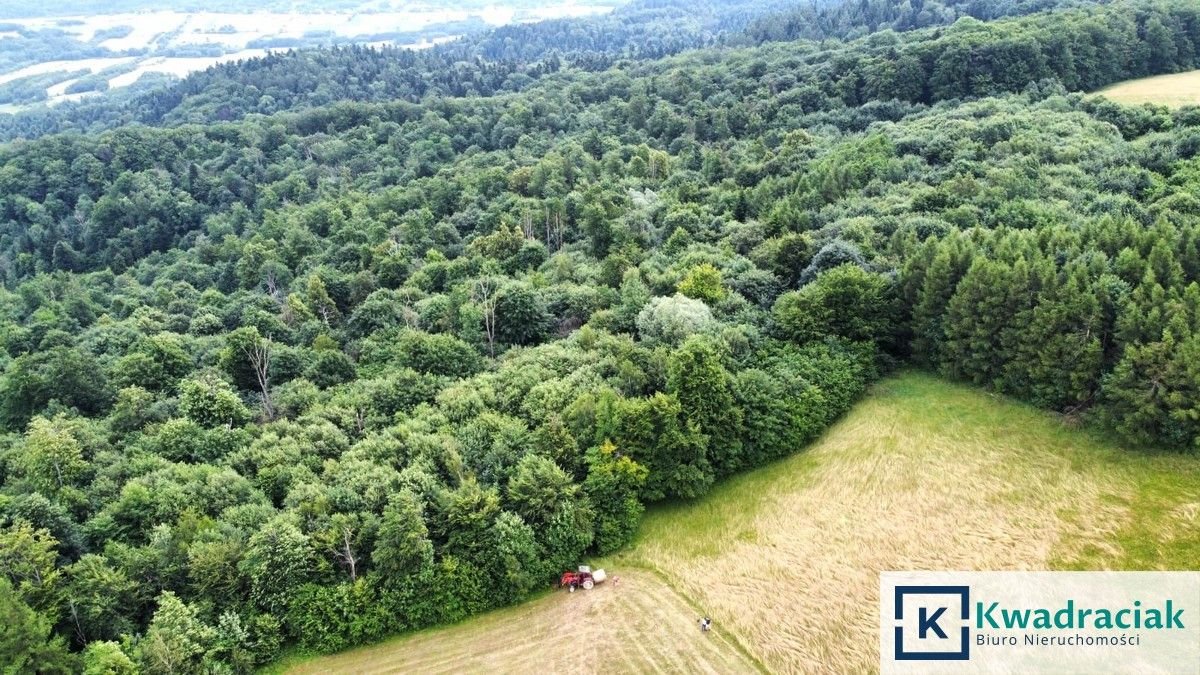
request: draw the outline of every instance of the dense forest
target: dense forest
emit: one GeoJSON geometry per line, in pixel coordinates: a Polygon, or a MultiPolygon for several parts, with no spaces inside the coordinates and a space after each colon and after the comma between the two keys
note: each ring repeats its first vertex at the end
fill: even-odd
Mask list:
{"type": "Polygon", "coordinates": [[[223,64],[189,76],[176,86],[159,88],[154,91],[68,104],[0,118],[0,138],[29,137],[75,129],[101,130],[133,122],[148,124],[225,121],[251,113],[271,113],[349,100],[358,101],[421,100],[427,96],[489,96],[500,91],[517,91],[547,72],[556,71],[564,61],[577,68],[603,70],[621,58],[662,56],[711,44],[721,36],[743,29],[751,20],[769,12],[793,7],[797,0],[750,1],[635,0],[599,17],[545,21],[503,27],[423,51],[347,46],[324,51],[295,50],[245,62],[223,64]]]}
{"type": "MultiPolygon", "coordinates": [[[[131,123],[155,125],[203,124],[346,102],[423,101],[430,98],[484,96],[520,91],[561,69],[599,71],[618,65],[621,70],[662,68],[660,60],[631,60],[632,56],[660,56],[717,43],[754,44],[772,38],[744,25],[776,5],[769,3],[693,3],[687,0],[639,0],[605,17],[508,27],[426,51],[348,47],[319,51],[290,51],[247,62],[224,64],[190,76],[174,86],[0,117],[0,139],[27,138],[71,130],[99,131],[131,123]]],[[[809,105],[855,107],[869,101],[931,101],[1015,91],[1043,79],[1057,79],[1069,90],[1088,90],[1128,78],[1186,70],[1195,62],[1196,9],[1179,2],[1165,5],[1121,4],[1111,8],[1098,6],[987,23],[975,20],[958,4],[916,22],[938,24],[964,16],[952,25],[898,33],[891,28],[846,42],[836,39],[856,32],[845,27],[879,22],[892,15],[869,9],[878,5],[850,3],[857,11],[816,10],[802,25],[829,27],[808,31],[820,42],[790,40],[769,54],[786,53],[792,73],[782,73],[772,95],[806,84],[816,97],[809,105]]],[[[763,20],[763,25],[781,29],[795,11],[763,20]]],[[[1011,12],[1029,11],[1042,5],[1014,4],[1011,12]]],[[[896,19],[895,29],[911,27],[896,19]]]]}
{"type": "Polygon", "coordinates": [[[854,39],[720,46],[593,69],[556,54],[530,61],[354,49],[296,53],[210,70],[104,120],[108,132],[51,134],[0,146],[0,616],[0,660],[34,672],[247,672],[277,657],[284,645],[329,652],[519,601],[589,554],[615,552],[632,538],[646,503],[699,497],[725,476],[798,451],[844,412],[881,371],[912,362],[1105,427],[1127,442],[1195,451],[1200,435],[1200,108],[1125,107],[1079,93],[1120,79],[1200,67],[1200,7],[1182,2],[1091,5],[992,21],[968,17],[931,29],[900,25],[854,39]]]}
{"type": "Polygon", "coordinates": [[[985,21],[1065,8],[1078,8],[1099,4],[1107,4],[1107,0],[956,0],[911,0],[904,2],[876,1],[854,3],[805,3],[777,13],[755,19],[745,29],[744,40],[753,43],[801,39],[817,40],[834,37],[859,37],[884,30],[903,31],[955,23],[958,19],[969,17],[985,21]]]}

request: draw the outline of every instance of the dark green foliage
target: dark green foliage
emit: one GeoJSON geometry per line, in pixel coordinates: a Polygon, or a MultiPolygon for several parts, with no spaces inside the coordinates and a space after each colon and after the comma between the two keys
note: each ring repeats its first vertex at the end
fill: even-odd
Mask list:
{"type": "Polygon", "coordinates": [[[578,494],[578,488],[569,476],[550,460],[536,455],[527,455],[521,459],[512,478],[507,485],[507,498],[515,511],[519,515],[528,523],[535,526],[543,526],[553,518],[562,505],[573,506],[578,494]]]}
{"type": "Polygon", "coordinates": [[[896,319],[895,306],[889,282],[881,276],[866,271],[856,265],[845,264],[822,273],[799,291],[790,292],[780,297],[774,305],[773,316],[781,336],[799,343],[821,340],[829,336],[844,338],[853,341],[865,341],[887,346],[891,345],[896,319]]]}
{"type": "Polygon", "coordinates": [[[707,458],[717,475],[728,475],[742,465],[740,438],[741,410],[735,405],[732,377],[721,364],[720,355],[711,340],[703,337],[693,337],[684,343],[672,356],[668,365],[667,391],[678,399],[685,419],[703,434],[707,450],[707,458]]]}
{"type": "Polygon", "coordinates": [[[170,591],[166,591],[158,599],[158,607],[145,635],[137,642],[136,657],[143,670],[157,672],[204,673],[207,653],[216,646],[217,632],[203,621],[196,608],[187,604],[170,591]]]}
{"type": "Polygon", "coordinates": [[[308,538],[291,522],[284,518],[278,518],[265,525],[249,539],[240,567],[242,572],[249,580],[251,600],[264,611],[278,615],[286,610],[292,600],[294,590],[303,585],[313,569],[312,553],[308,538]]]}
{"type": "Polygon", "coordinates": [[[332,349],[325,349],[312,352],[311,360],[304,374],[306,379],[322,389],[352,381],[356,375],[354,363],[343,352],[332,349]]]}
{"type": "Polygon", "coordinates": [[[397,335],[382,334],[378,337],[388,343],[374,342],[364,347],[363,362],[370,366],[388,364],[392,367],[410,368],[418,372],[453,377],[463,377],[477,372],[483,363],[480,354],[468,344],[453,336],[442,334],[431,334],[415,331],[403,331],[397,335]]]}
{"type": "Polygon", "coordinates": [[[787,233],[780,237],[765,240],[750,252],[750,256],[756,264],[773,274],[786,289],[798,286],[804,271],[808,266],[814,254],[812,240],[809,236],[795,233],[787,233]]]}
{"type": "Polygon", "coordinates": [[[507,489],[507,497],[512,509],[540,535],[542,550],[539,555],[548,570],[569,569],[577,563],[593,541],[593,512],[579,485],[573,482],[572,477],[547,458],[534,455],[526,455],[519,463],[507,489]]]}
{"type": "Polygon", "coordinates": [[[519,601],[590,556],[617,551],[633,538],[647,502],[703,496],[721,477],[801,450],[852,405],[881,370],[904,359],[1099,423],[1135,442],[1197,448],[1200,389],[1200,114],[1120,105],[1070,92],[1133,76],[1196,66],[1197,10],[1187,2],[1099,4],[996,23],[954,18],[1026,15],[1035,3],[828,4],[801,11],[805,22],[770,24],[785,34],[848,39],[746,46],[775,34],[763,27],[669,59],[637,59],[707,44],[714,29],[737,30],[771,3],[636,2],[602,19],[514,27],[431,52],[304,51],[215,68],[157,93],[89,103],[11,122],[34,136],[58,125],[109,132],[50,135],[0,148],[0,426],[0,557],[20,655],[102,671],[249,672],[288,645],[335,651],[519,601]],[[572,50],[548,54],[570,34],[572,50]]]}
{"type": "Polygon", "coordinates": [[[259,385],[252,355],[256,349],[260,349],[263,344],[263,338],[256,327],[250,326],[240,328],[227,334],[225,338],[225,346],[220,355],[220,361],[222,368],[230,377],[237,388],[244,390],[256,390],[259,385]]]}
{"type": "Polygon", "coordinates": [[[596,550],[602,554],[618,550],[632,539],[644,509],[639,498],[649,470],[635,462],[629,456],[620,454],[617,448],[610,443],[588,451],[588,475],[583,487],[596,509],[596,550]]]}
{"type": "Polygon", "coordinates": [[[419,574],[433,565],[433,545],[428,536],[428,531],[417,496],[410,491],[401,491],[391,497],[387,507],[384,511],[372,560],[373,566],[382,574],[390,578],[395,578],[419,574]]]}
{"type": "MultiPolygon", "coordinates": [[[[187,349],[179,335],[164,332],[142,339],[135,349],[115,363],[112,381],[119,387],[138,386],[152,391],[162,389],[172,389],[181,377],[187,374],[193,368],[193,361],[187,353],[187,349]]],[[[235,339],[231,333],[230,340],[235,339]]]]}
{"type": "MultiPolygon", "coordinates": [[[[891,4],[855,3],[806,4],[790,8],[777,14],[751,22],[745,32],[758,41],[805,39],[817,40],[833,36],[853,35],[863,31],[865,25],[872,32],[889,30],[904,31],[953,21],[960,17],[971,17],[983,20],[988,20],[1037,12],[1061,6],[1080,4],[1053,0],[1005,0],[984,3],[967,0],[930,0],[925,2],[895,5],[891,4]]],[[[904,71],[899,63],[897,70],[904,71]]]]}
{"type": "Polygon", "coordinates": [[[561,553],[546,555],[539,549],[533,529],[518,516],[505,510],[498,515],[487,533],[489,549],[487,553],[488,566],[490,582],[495,584],[491,593],[497,605],[505,605],[521,600],[551,577],[557,565],[563,564],[561,553]]]}
{"type": "Polygon", "coordinates": [[[808,383],[798,378],[785,379],[760,370],[746,370],[739,373],[735,382],[738,406],[743,412],[741,435],[744,462],[748,465],[758,465],[788,454],[796,447],[801,447],[819,428],[819,422],[812,419],[815,411],[811,409],[822,404],[818,391],[808,383]]]}
{"type": "Polygon", "coordinates": [[[355,582],[328,586],[309,584],[300,588],[286,621],[296,631],[299,643],[309,650],[335,651],[378,640],[390,634],[458,621],[465,617],[496,606],[498,599],[487,592],[488,575],[452,557],[447,558],[417,574],[397,578],[383,575],[370,575],[355,582]]]}
{"type": "Polygon", "coordinates": [[[469,480],[457,489],[444,494],[437,523],[438,527],[437,535],[451,554],[468,562],[485,560],[487,551],[492,543],[489,531],[500,511],[500,500],[495,490],[482,488],[476,480],[469,480]]]}
{"type": "Polygon", "coordinates": [[[856,246],[850,243],[839,240],[834,240],[821,248],[813,257],[811,262],[802,272],[799,278],[799,283],[803,286],[814,281],[825,272],[847,265],[863,266],[864,262],[862,254],[856,246]]]}
{"type": "Polygon", "coordinates": [[[32,672],[49,674],[76,672],[76,660],[68,651],[63,637],[51,634],[53,620],[29,607],[21,598],[7,579],[0,577],[0,660],[8,672],[32,672]]]}
{"type": "Polygon", "coordinates": [[[648,399],[621,399],[603,396],[597,403],[597,431],[603,434],[598,441],[611,440],[619,450],[650,470],[643,487],[643,498],[651,501],[671,497],[692,498],[706,493],[715,478],[707,450],[707,440],[695,423],[687,418],[679,401],[674,395],[658,393],[648,399]]]}
{"type": "Polygon", "coordinates": [[[1165,331],[1161,340],[1130,347],[1103,382],[1102,394],[1105,403],[1101,413],[1116,430],[1131,441],[1148,444],[1164,442],[1181,447],[1200,445],[1200,426],[1197,422],[1197,402],[1200,395],[1200,342],[1193,336],[1181,342],[1169,331],[1165,331]]]}
{"type": "Polygon", "coordinates": [[[132,633],[133,626],[127,613],[135,598],[135,585],[122,570],[113,568],[103,556],[88,553],[74,563],[64,568],[65,581],[60,589],[62,601],[71,609],[71,618],[77,643],[86,644],[96,640],[119,640],[122,635],[132,633]]]}
{"type": "Polygon", "coordinates": [[[496,295],[497,338],[500,342],[512,345],[530,345],[539,343],[547,337],[551,324],[551,318],[544,301],[535,290],[526,284],[511,284],[502,288],[496,295]]]}
{"type": "Polygon", "coordinates": [[[108,404],[111,395],[102,371],[94,358],[73,348],[59,346],[42,352],[23,355],[10,362],[0,387],[0,417],[8,428],[20,428],[37,412],[53,401],[87,414],[101,413],[108,404]]]}
{"type": "Polygon", "coordinates": [[[337,651],[378,640],[395,630],[407,628],[391,615],[388,606],[379,599],[378,577],[369,577],[348,583],[329,585],[307,584],[295,590],[293,604],[288,616],[288,623],[295,630],[300,642],[305,648],[325,652],[337,651]]]}

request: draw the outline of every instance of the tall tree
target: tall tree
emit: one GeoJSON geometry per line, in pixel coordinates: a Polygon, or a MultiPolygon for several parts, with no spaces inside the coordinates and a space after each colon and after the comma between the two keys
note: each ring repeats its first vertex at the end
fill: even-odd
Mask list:
{"type": "Polygon", "coordinates": [[[6,674],[33,673],[48,675],[74,673],[77,668],[76,658],[68,651],[64,638],[52,633],[53,620],[34,610],[23,601],[7,579],[0,577],[0,661],[6,674]]]}
{"type": "Polygon", "coordinates": [[[371,560],[373,566],[386,578],[402,577],[416,574],[431,567],[433,563],[434,550],[423,515],[421,503],[415,494],[409,490],[403,490],[391,496],[383,515],[371,560]]]}
{"type": "Polygon", "coordinates": [[[707,444],[707,458],[718,475],[727,475],[739,468],[742,462],[740,436],[742,417],[741,409],[736,404],[733,392],[732,378],[721,362],[721,357],[711,339],[697,336],[688,339],[672,356],[668,366],[667,391],[675,396],[679,402],[686,420],[704,434],[707,444]]]}

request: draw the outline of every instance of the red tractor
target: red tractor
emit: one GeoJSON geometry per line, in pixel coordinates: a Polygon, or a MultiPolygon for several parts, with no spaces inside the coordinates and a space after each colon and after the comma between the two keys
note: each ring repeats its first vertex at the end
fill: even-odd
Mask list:
{"type": "Polygon", "coordinates": [[[586,590],[591,590],[595,584],[603,582],[606,578],[605,572],[601,569],[594,572],[587,566],[580,566],[577,571],[567,571],[563,573],[560,579],[559,586],[568,588],[569,592],[573,592],[580,586],[586,590]]]}

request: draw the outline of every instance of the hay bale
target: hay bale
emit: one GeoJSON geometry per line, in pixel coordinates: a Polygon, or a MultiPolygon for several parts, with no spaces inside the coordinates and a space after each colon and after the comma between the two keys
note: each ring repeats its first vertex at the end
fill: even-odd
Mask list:
{"type": "Polygon", "coordinates": [[[605,581],[607,577],[604,569],[599,569],[592,572],[593,580],[597,583],[601,583],[605,581]]]}

